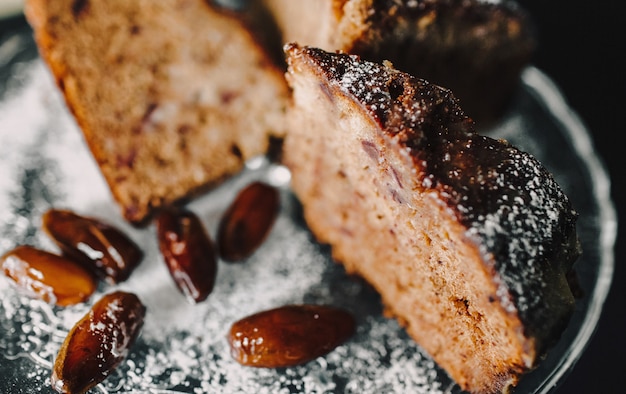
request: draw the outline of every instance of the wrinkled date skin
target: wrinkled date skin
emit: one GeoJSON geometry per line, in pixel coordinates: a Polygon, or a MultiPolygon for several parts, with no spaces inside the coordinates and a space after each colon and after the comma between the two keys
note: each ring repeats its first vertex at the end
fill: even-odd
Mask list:
{"type": "Polygon", "coordinates": [[[50,209],[43,215],[42,226],[44,230],[57,244],[65,254],[84,263],[86,267],[92,269],[98,277],[105,280],[111,284],[115,284],[126,280],[143,258],[143,252],[129,237],[118,229],[95,218],[82,216],[68,210],[56,209],[50,209]]]}
{"type": "Polygon", "coordinates": [[[196,303],[205,300],[212,291],[214,286],[217,269],[217,257],[213,243],[200,220],[194,213],[183,208],[168,207],[161,210],[156,219],[157,234],[160,251],[172,277],[181,292],[191,301],[196,303]]]}
{"type": "Polygon", "coordinates": [[[0,263],[5,275],[13,280],[18,287],[26,291],[29,295],[59,306],[67,306],[87,301],[97,288],[97,283],[92,273],[73,260],[27,245],[17,247],[0,257],[0,263]]]}
{"type": "Polygon", "coordinates": [[[95,303],[88,313],[73,326],[64,341],[55,360],[52,373],[51,382],[52,387],[56,392],[71,394],[84,393],[102,381],[124,360],[139,334],[143,325],[146,309],[137,296],[131,292],[117,291],[103,296],[99,301],[95,303]]]}
{"type": "Polygon", "coordinates": [[[255,182],[242,189],[223,215],[218,230],[218,243],[220,256],[226,261],[235,262],[249,257],[263,242],[272,228],[278,214],[280,206],[280,195],[278,189],[262,182],[255,182]]]}
{"type": "Polygon", "coordinates": [[[355,331],[355,321],[352,315],[347,311],[329,306],[317,305],[288,305],[254,314],[235,322],[231,327],[228,338],[232,357],[242,365],[257,367],[272,368],[288,367],[305,363],[329,352],[341,344],[353,335],[355,331]]]}

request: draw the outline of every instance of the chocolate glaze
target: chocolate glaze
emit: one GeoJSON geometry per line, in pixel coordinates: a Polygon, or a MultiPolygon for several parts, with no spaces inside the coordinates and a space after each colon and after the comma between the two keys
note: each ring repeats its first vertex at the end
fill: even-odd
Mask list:
{"type": "Polygon", "coordinates": [[[379,64],[363,61],[356,55],[326,52],[318,49],[289,44],[284,48],[291,58],[299,57],[321,75],[330,88],[351,99],[380,126],[381,133],[399,149],[405,151],[417,169],[416,175],[417,192],[435,192],[467,229],[467,235],[478,244],[484,260],[495,272],[499,300],[509,312],[518,314],[525,326],[525,335],[536,337],[538,350],[542,351],[555,340],[566,325],[573,307],[573,299],[570,288],[554,284],[567,282],[563,279],[581,252],[576,234],[575,225],[578,215],[569,200],[548,170],[530,154],[519,150],[503,140],[497,140],[475,133],[473,122],[462,110],[453,94],[448,90],[423,80],[379,64]]]}
{"type": "MultiPolygon", "coordinates": [[[[469,55],[462,58],[469,62],[468,66],[481,66],[501,59],[483,56],[482,51],[499,48],[501,56],[507,56],[524,54],[522,63],[527,63],[529,55],[533,52],[536,46],[537,33],[529,14],[515,1],[506,0],[498,1],[476,0],[374,0],[371,5],[372,9],[365,22],[369,26],[375,27],[379,30],[374,34],[390,34],[401,26],[415,26],[414,46],[424,40],[424,47],[417,53],[424,53],[436,39],[438,50],[445,47],[449,51],[459,51],[469,55]],[[477,56],[469,56],[473,51],[477,56]]],[[[369,60],[381,61],[385,59],[391,59],[403,61],[401,56],[388,57],[387,49],[393,49],[387,44],[385,48],[372,48],[372,39],[366,35],[373,33],[365,31],[364,36],[354,42],[353,47],[346,52],[360,55],[369,60]]],[[[407,58],[408,63],[417,63],[417,69],[422,70],[421,62],[407,58]]]]}
{"type": "Polygon", "coordinates": [[[506,0],[495,1],[485,0],[373,0],[372,7],[375,11],[370,14],[372,21],[383,22],[391,22],[390,15],[405,15],[410,18],[434,12],[437,18],[457,18],[464,21],[467,25],[474,24],[484,24],[487,29],[504,28],[507,23],[525,21],[529,17],[525,10],[521,8],[516,1],[506,0]],[[498,18],[494,20],[494,14],[498,14],[498,18]]]}
{"type": "Polygon", "coordinates": [[[505,110],[518,84],[521,71],[529,63],[537,45],[537,34],[533,21],[525,10],[516,1],[458,0],[374,0],[364,17],[362,33],[354,38],[348,47],[342,48],[346,52],[359,55],[364,59],[380,63],[384,60],[391,60],[397,69],[452,89],[458,98],[462,100],[464,109],[480,124],[499,118],[505,110]]]}

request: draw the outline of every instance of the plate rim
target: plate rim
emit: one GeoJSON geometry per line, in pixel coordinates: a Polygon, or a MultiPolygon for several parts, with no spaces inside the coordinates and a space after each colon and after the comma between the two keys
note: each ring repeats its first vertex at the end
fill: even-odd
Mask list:
{"type": "Polygon", "coordinates": [[[521,75],[522,82],[528,90],[532,94],[545,106],[553,120],[559,127],[560,132],[564,134],[572,144],[573,151],[585,165],[590,174],[591,193],[598,206],[599,233],[597,238],[600,242],[599,249],[598,276],[580,327],[566,352],[557,365],[538,386],[536,394],[548,394],[558,387],[571,371],[586,349],[597,329],[600,318],[613,281],[615,259],[614,251],[617,234],[617,211],[611,196],[611,182],[606,165],[598,155],[590,133],[580,116],[569,105],[562,91],[548,75],[535,66],[528,66],[521,75]]]}

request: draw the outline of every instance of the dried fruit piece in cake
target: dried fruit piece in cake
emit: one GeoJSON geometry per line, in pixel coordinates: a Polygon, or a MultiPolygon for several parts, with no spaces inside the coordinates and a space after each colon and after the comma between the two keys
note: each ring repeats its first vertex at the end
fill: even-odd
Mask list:
{"type": "Polygon", "coordinates": [[[252,30],[243,15],[217,7],[209,0],[112,0],[108,1],[28,0],[25,4],[25,14],[34,31],[35,40],[85,138],[87,143],[125,218],[134,223],[144,224],[155,207],[191,197],[241,169],[248,158],[266,153],[270,138],[284,135],[283,112],[288,93],[283,71],[260,43],[263,30],[252,30]]]}
{"type": "Polygon", "coordinates": [[[331,245],[334,258],[344,264],[348,272],[363,276],[379,291],[389,311],[405,325],[407,331],[463,389],[473,393],[501,392],[516,384],[522,375],[537,365],[547,350],[558,340],[573,311],[575,301],[566,277],[581,252],[575,228],[577,214],[552,175],[532,156],[505,142],[479,135],[450,91],[405,73],[346,54],[339,54],[293,44],[287,46],[288,80],[294,91],[294,103],[289,115],[291,130],[285,141],[284,160],[292,172],[292,187],[303,206],[304,219],[320,241],[331,245]]]}
{"type": "Polygon", "coordinates": [[[87,301],[97,288],[97,282],[91,272],[75,261],[32,246],[24,245],[10,250],[0,258],[0,264],[6,276],[12,279],[20,289],[24,290],[30,295],[59,306],[66,306],[87,301]]]}
{"type": "Polygon", "coordinates": [[[526,11],[516,1],[458,0],[314,0],[303,1],[282,0],[262,0],[274,16],[283,36],[283,42],[296,42],[301,45],[309,45],[331,51],[339,50],[360,55],[365,59],[378,62],[389,60],[398,69],[451,89],[460,100],[465,112],[482,125],[497,119],[508,106],[519,83],[520,73],[530,62],[536,47],[536,34],[534,24],[526,11]]]}
{"type": "Polygon", "coordinates": [[[84,393],[108,377],[113,370],[125,359],[130,349],[134,344],[143,326],[146,308],[135,294],[122,291],[117,291],[105,295],[93,305],[86,315],[75,324],[66,337],[54,361],[51,382],[52,388],[59,393],[74,394],[84,393]]]}

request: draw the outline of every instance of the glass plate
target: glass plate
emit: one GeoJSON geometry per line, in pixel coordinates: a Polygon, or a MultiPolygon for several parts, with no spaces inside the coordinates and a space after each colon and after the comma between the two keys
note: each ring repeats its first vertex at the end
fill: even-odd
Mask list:
{"type": "MultiPolygon", "coordinates": [[[[68,330],[102,294],[117,288],[136,292],[148,308],[143,332],[126,360],[104,382],[92,389],[91,393],[398,393],[457,393],[462,392],[408,336],[395,321],[383,317],[379,296],[364,282],[347,274],[331,260],[328,248],[315,242],[302,220],[297,201],[289,191],[289,171],[260,157],[249,162],[242,173],[190,204],[213,236],[221,214],[238,190],[253,179],[262,179],[281,187],[282,211],[268,239],[249,260],[239,265],[220,262],[216,287],[206,302],[191,306],[178,291],[158,253],[154,226],[138,229],[124,222],[50,74],[39,58],[28,28],[0,43],[0,254],[22,243],[56,251],[50,240],[40,231],[41,214],[50,207],[66,208],[106,220],[127,232],[147,252],[144,260],[128,281],[116,286],[101,285],[90,303],[66,308],[54,307],[21,294],[6,277],[0,275],[0,393],[52,392],[49,383],[51,364],[68,330]],[[300,302],[331,304],[347,308],[357,316],[358,330],[352,339],[328,354],[303,366],[279,369],[244,368],[231,359],[225,337],[232,322],[251,313],[271,307],[300,302]]],[[[523,72],[521,87],[511,108],[500,124],[482,132],[505,139],[537,156],[556,177],[580,214],[578,229],[584,252],[576,266],[585,295],[579,302],[570,324],[559,342],[537,369],[523,378],[516,392],[547,393],[554,389],[580,357],[594,331],[611,282],[616,223],[607,174],[592,145],[588,132],[549,78],[533,66],[523,72]]]]}

